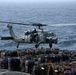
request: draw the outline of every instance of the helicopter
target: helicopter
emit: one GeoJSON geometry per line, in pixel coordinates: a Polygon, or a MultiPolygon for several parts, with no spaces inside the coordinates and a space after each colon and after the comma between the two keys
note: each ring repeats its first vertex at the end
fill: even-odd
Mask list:
{"type": "Polygon", "coordinates": [[[52,44],[57,44],[58,40],[58,39],[55,33],[51,32],[47,31],[49,30],[44,30],[44,29],[40,27],[47,26],[46,24],[38,23],[27,24],[21,23],[10,22],[4,21],[0,21],[0,23],[7,23],[7,27],[9,30],[10,38],[9,36],[5,37],[1,37],[1,40],[12,40],[18,43],[17,45],[17,49],[19,47],[20,43],[26,43],[30,44],[28,43],[32,44],[35,43],[35,48],[38,48],[40,44],[46,43],[44,44],[49,44],[49,47],[52,48],[52,44]],[[26,25],[30,26],[29,25],[38,27],[33,29],[34,30],[29,30],[25,31],[24,36],[16,36],[13,30],[13,26],[11,24],[25,25],[26,25]]]}

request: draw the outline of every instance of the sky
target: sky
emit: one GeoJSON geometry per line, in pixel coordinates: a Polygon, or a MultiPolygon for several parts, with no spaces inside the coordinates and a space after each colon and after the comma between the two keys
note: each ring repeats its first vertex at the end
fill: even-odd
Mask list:
{"type": "Polygon", "coordinates": [[[50,2],[48,1],[55,2],[64,2],[62,1],[67,2],[71,2],[76,1],[76,0],[0,0],[0,2],[50,2]]]}

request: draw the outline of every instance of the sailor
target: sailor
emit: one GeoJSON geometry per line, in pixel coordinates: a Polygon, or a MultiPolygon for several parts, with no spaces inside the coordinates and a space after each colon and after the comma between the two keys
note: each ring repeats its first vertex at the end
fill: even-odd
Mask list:
{"type": "Polygon", "coordinates": [[[11,70],[16,71],[20,71],[20,59],[16,58],[11,58],[10,62],[10,66],[11,70]]]}

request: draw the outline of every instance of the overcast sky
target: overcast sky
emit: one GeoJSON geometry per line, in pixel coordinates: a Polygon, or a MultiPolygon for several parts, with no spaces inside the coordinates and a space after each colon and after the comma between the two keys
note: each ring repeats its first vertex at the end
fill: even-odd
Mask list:
{"type": "Polygon", "coordinates": [[[56,2],[60,2],[58,1],[62,2],[65,1],[65,2],[69,1],[67,2],[73,1],[71,2],[75,1],[76,1],[76,0],[0,0],[0,2],[46,2],[44,1],[49,2],[49,1],[56,2]]]}

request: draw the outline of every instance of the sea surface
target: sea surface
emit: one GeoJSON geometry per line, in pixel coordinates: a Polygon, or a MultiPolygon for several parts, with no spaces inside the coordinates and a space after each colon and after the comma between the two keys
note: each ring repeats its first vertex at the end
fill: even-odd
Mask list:
{"type": "MultiPolygon", "coordinates": [[[[48,25],[49,26],[43,27],[43,28],[49,31],[51,31],[55,33],[58,38],[58,44],[53,44],[53,48],[67,49],[70,50],[76,50],[76,3],[69,2],[69,3],[64,2],[60,3],[54,3],[48,2],[50,3],[46,2],[48,3],[0,3],[0,21],[8,21],[15,22],[28,23],[32,24],[30,23],[44,23],[48,25]]],[[[10,40],[6,41],[0,40],[0,50],[5,50],[3,49],[12,50],[18,49],[16,48],[17,44],[16,42],[10,40]]],[[[21,36],[24,35],[24,31],[30,30],[34,28],[35,27],[31,26],[13,25],[13,29],[15,33],[17,36],[21,36]]],[[[9,33],[9,31],[7,27],[7,24],[0,23],[0,37],[5,36],[10,36],[9,33]]],[[[20,44],[19,49],[28,48],[34,48],[34,44],[28,44],[24,43],[26,44],[20,44]]],[[[44,44],[46,45],[41,44],[40,47],[44,47],[49,48],[48,44],[44,44]]]]}

